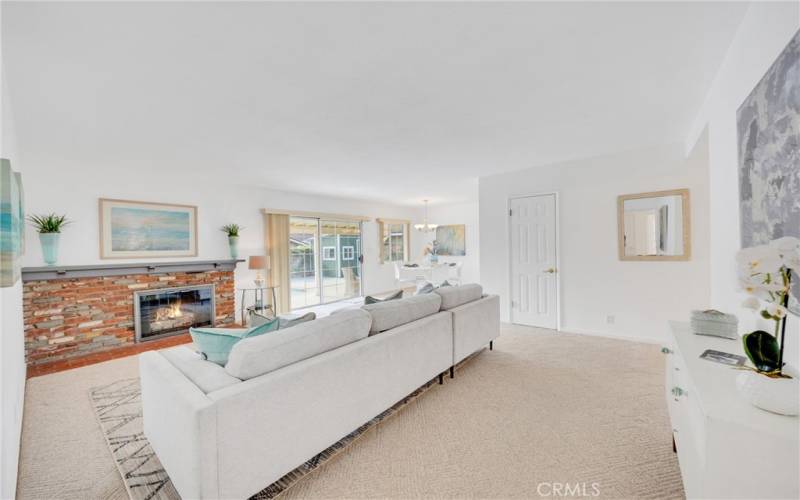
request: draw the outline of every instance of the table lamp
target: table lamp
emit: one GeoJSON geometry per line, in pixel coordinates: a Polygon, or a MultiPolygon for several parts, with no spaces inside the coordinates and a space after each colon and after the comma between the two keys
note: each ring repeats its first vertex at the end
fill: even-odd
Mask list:
{"type": "Polygon", "coordinates": [[[266,260],[265,256],[261,255],[249,256],[249,269],[257,271],[256,277],[254,283],[256,287],[265,287],[265,280],[262,276],[261,272],[266,268],[266,260]]]}

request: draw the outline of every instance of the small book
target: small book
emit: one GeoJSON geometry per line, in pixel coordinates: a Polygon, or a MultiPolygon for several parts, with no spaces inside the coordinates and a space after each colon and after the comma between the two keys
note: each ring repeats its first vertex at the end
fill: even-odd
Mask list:
{"type": "Polygon", "coordinates": [[[746,358],[742,356],[715,350],[708,349],[700,355],[700,358],[719,363],[731,366],[743,366],[745,362],[746,358]]]}

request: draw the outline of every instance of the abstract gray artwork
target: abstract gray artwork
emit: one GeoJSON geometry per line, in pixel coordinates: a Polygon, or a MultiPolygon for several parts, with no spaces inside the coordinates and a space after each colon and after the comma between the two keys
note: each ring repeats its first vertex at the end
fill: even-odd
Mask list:
{"type": "MultiPolygon", "coordinates": [[[[800,237],[800,31],[789,43],[737,111],[741,230],[741,243],[743,248],[766,243],[774,239],[786,236],[800,237]]],[[[796,314],[800,314],[800,279],[796,279],[793,288],[794,301],[791,308],[796,314]]]]}

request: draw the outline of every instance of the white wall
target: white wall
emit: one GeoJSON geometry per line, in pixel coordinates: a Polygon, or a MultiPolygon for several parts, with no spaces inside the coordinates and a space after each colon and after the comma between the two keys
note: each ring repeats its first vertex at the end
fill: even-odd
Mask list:
{"type": "MultiPolygon", "coordinates": [[[[441,256],[439,261],[448,262],[462,262],[462,283],[480,283],[480,261],[479,232],[478,221],[479,217],[477,200],[477,202],[448,205],[438,205],[429,207],[429,219],[431,223],[442,225],[465,225],[465,236],[466,256],[441,256]]],[[[422,251],[424,246],[432,242],[435,237],[435,232],[424,235],[418,239],[419,243],[416,248],[412,247],[412,260],[422,260],[422,251]]],[[[412,232],[416,231],[412,227],[412,232]]]]}
{"type": "MultiPolygon", "coordinates": [[[[736,111],[800,27],[800,2],[764,2],[751,5],[721,65],[687,139],[686,148],[691,149],[703,131],[707,128],[710,158],[709,179],[711,190],[709,206],[711,239],[710,253],[711,297],[712,305],[720,310],[737,313],[740,318],[742,333],[752,330],[760,324],[762,328],[767,326],[753,314],[739,306],[744,298],[738,287],[735,264],[735,254],[741,247],[739,217],[738,162],[736,111]]],[[[786,360],[797,367],[800,361],[800,320],[792,317],[787,329],[786,360]]]]}
{"type": "MultiPolygon", "coordinates": [[[[23,411],[26,370],[24,356],[23,323],[22,318],[22,293],[21,282],[17,282],[13,287],[0,288],[0,430],[0,494],[0,498],[15,498],[21,428],[23,411]]],[[[0,100],[0,116],[2,116],[2,128],[0,132],[0,157],[11,160],[12,168],[18,171],[23,171],[17,157],[12,111],[8,99],[8,91],[2,72],[2,61],[0,61],[0,82],[2,82],[2,96],[0,100]]]]}
{"type": "Polygon", "coordinates": [[[687,319],[691,309],[705,308],[709,302],[708,269],[708,218],[707,158],[700,147],[687,162],[680,144],[641,150],[533,168],[479,179],[480,272],[482,283],[488,292],[500,294],[502,321],[509,321],[508,198],[552,191],[559,192],[560,232],[560,262],[562,331],[608,335],[654,341],[665,338],[669,319],[687,319]],[[617,258],[617,195],[689,187],[692,207],[692,259],[687,262],[622,262],[617,258]],[[606,322],[609,315],[616,317],[613,325],[606,322]]]}
{"type": "MultiPolygon", "coordinates": [[[[229,258],[227,238],[219,229],[223,224],[234,222],[244,226],[239,242],[240,258],[263,253],[263,226],[261,208],[292,209],[378,217],[417,219],[419,208],[376,204],[372,202],[323,197],[246,187],[226,186],[223,181],[218,185],[165,175],[158,178],[137,175],[121,176],[100,167],[65,168],[59,165],[31,164],[26,169],[26,195],[29,213],[66,213],[74,222],[61,233],[59,264],[78,265],[101,263],[121,263],[127,260],[101,260],[99,254],[98,197],[198,205],[199,260],[229,258]]],[[[364,290],[366,294],[383,292],[395,288],[393,267],[378,261],[378,245],[377,224],[372,220],[363,224],[364,272],[364,290]]],[[[32,242],[24,260],[25,266],[42,266],[43,262],[37,234],[32,227],[27,227],[27,235],[32,242]]],[[[242,263],[236,271],[237,287],[256,276],[242,263]]],[[[147,259],[151,261],[176,260],[170,259],[147,259]]]]}

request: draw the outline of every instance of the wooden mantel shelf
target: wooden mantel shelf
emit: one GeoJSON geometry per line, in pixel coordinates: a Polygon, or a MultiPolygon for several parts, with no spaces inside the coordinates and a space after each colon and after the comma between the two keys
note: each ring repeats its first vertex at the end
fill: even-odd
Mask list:
{"type": "Polygon", "coordinates": [[[182,272],[187,273],[211,271],[215,270],[228,271],[233,271],[239,262],[244,262],[244,259],[223,259],[217,260],[136,263],[114,264],[103,264],[76,266],[60,266],[26,267],[21,270],[22,282],[33,281],[106,276],[114,276],[138,274],[157,274],[182,272]]]}

